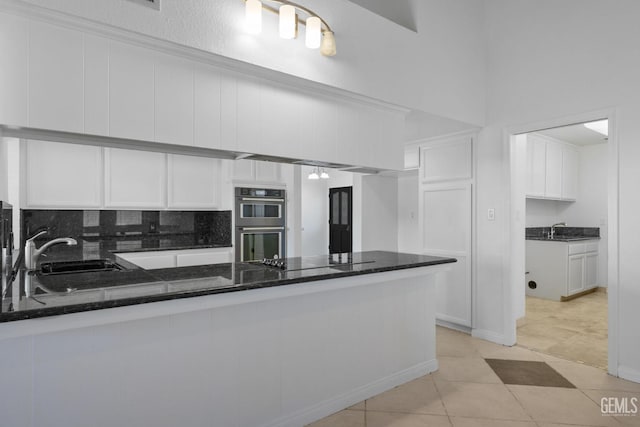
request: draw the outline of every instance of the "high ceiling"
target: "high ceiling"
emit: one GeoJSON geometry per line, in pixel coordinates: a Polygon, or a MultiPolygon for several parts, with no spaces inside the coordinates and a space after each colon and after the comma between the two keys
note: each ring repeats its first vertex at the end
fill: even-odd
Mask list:
{"type": "Polygon", "coordinates": [[[414,8],[412,0],[350,0],[352,2],[366,9],[395,23],[413,31],[417,31],[417,26],[415,20],[414,8]]]}

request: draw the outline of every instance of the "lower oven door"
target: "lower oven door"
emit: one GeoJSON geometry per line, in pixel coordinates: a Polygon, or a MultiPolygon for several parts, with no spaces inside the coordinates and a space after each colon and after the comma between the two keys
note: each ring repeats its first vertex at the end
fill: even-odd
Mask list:
{"type": "Polygon", "coordinates": [[[281,258],[285,258],[285,227],[236,227],[236,261],[244,262],[247,261],[260,261],[266,258],[274,258],[274,256],[281,258]]]}

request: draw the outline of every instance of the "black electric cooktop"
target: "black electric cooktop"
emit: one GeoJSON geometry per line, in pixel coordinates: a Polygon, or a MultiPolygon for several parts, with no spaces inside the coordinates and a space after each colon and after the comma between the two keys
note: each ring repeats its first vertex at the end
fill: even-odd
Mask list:
{"type": "Polygon", "coordinates": [[[324,256],[304,257],[287,258],[277,259],[278,258],[270,259],[265,258],[261,262],[263,265],[283,270],[292,271],[296,271],[323,268],[340,266],[375,263],[375,260],[363,258],[360,254],[346,253],[340,254],[332,254],[324,256]]]}

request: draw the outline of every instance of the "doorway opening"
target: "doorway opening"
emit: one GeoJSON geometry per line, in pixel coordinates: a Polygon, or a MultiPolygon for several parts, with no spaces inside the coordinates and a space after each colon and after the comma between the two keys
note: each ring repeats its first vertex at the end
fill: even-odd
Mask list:
{"type": "Polygon", "coordinates": [[[352,234],[353,210],[353,187],[349,187],[329,188],[329,254],[340,253],[348,253],[353,252],[353,238],[352,234]]]}
{"type": "Polygon", "coordinates": [[[609,361],[609,296],[607,292],[610,282],[608,266],[611,246],[617,241],[617,235],[609,236],[616,227],[611,225],[611,203],[618,203],[610,197],[612,157],[615,153],[609,143],[609,121],[603,117],[555,127],[545,127],[538,130],[515,134],[511,139],[512,216],[511,225],[513,234],[525,237],[516,238],[512,250],[514,262],[524,270],[524,281],[514,276],[514,312],[516,320],[516,341],[518,345],[563,359],[579,362],[605,370],[612,365],[609,361]]]}

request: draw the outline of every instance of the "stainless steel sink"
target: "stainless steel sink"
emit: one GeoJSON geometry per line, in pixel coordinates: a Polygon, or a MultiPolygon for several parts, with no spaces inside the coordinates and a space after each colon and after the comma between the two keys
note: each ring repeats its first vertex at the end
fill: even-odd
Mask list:
{"type": "Polygon", "coordinates": [[[123,270],[123,268],[117,264],[107,259],[96,259],[92,260],[67,261],[51,262],[45,262],[40,264],[40,275],[63,274],[90,272],[113,271],[123,270]]]}

